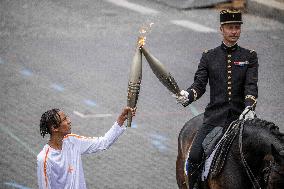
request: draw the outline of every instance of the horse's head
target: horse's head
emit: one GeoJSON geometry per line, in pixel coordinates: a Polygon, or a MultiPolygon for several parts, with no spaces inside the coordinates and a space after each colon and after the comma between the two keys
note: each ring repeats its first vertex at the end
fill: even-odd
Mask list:
{"type": "Polygon", "coordinates": [[[270,173],[268,179],[268,184],[267,189],[283,189],[284,187],[284,150],[278,151],[276,149],[272,144],[271,146],[271,153],[273,157],[273,161],[271,163],[270,169],[270,173]]]}

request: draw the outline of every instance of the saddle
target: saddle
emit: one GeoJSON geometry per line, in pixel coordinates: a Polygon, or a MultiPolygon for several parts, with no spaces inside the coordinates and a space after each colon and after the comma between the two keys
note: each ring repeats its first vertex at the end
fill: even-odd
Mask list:
{"type": "Polygon", "coordinates": [[[214,178],[218,176],[221,172],[223,167],[224,167],[227,157],[229,151],[233,141],[238,134],[240,129],[239,124],[236,123],[239,121],[233,121],[229,126],[224,133],[222,132],[223,128],[221,127],[215,127],[205,138],[202,144],[204,151],[204,156],[203,160],[204,164],[202,172],[202,178],[203,182],[210,174],[210,178],[214,178]]]}

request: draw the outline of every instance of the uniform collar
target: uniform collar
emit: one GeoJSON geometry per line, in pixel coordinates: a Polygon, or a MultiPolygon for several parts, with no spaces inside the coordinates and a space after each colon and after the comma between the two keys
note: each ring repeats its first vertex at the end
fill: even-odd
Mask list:
{"type": "Polygon", "coordinates": [[[232,46],[228,46],[223,43],[225,42],[222,42],[221,47],[224,51],[228,52],[232,52],[236,50],[237,50],[238,46],[238,44],[237,43],[232,46]]]}

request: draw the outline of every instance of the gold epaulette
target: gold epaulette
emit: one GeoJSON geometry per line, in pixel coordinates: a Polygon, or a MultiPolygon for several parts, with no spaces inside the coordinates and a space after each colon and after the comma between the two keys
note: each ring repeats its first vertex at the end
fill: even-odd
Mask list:
{"type": "Polygon", "coordinates": [[[250,54],[251,53],[255,52],[255,50],[250,50],[250,54]]]}

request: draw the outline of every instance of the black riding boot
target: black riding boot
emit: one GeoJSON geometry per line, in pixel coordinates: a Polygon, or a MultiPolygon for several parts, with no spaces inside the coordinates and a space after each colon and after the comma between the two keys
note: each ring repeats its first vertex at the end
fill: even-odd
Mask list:
{"type": "Polygon", "coordinates": [[[199,186],[198,179],[200,171],[199,170],[198,164],[190,163],[189,161],[188,166],[188,177],[189,189],[196,189],[200,188],[197,186],[199,186]]]}

